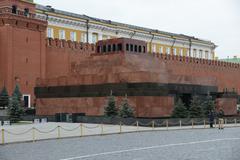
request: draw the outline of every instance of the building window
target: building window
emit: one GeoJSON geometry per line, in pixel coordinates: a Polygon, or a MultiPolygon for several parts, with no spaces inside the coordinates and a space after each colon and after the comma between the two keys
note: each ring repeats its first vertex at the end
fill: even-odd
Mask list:
{"type": "Polygon", "coordinates": [[[140,54],[142,51],[142,46],[139,46],[138,50],[140,54]]]}
{"type": "Polygon", "coordinates": [[[129,51],[129,44],[126,44],[126,51],[129,51]]]}
{"type": "Polygon", "coordinates": [[[159,53],[161,53],[162,55],[163,51],[163,47],[159,47],[159,53]]]}
{"type": "Polygon", "coordinates": [[[50,38],[54,38],[54,32],[53,28],[47,28],[47,37],[50,38]]]}
{"type": "Polygon", "coordinates": [[[70,40],[72,41],[76,41],[76,36],[77,38],[76,33],[77,32],[70,32],[70,40]]]}
{"type": "Polygon", "coordinates": [[[130,51],[133,52],[133,45],[131,43],[130,47],[130,51]]]}
{"type": "Polygon", "coordinates": [[[85,33],[81,33],[81,42],[86,43],[87,41],[87,34],[85,33]]]}
{"type": "Polygon", "coordinates": [[[24,10],[24,16],[28,17],[29,15],[29,10],[30,9],[26,8],[24,10]]]}
{"type": "Polygon", "coordinates": [[[115,53],[116,49],[116,44],[113,44],[113,50],[115,53]]]}
{"type": "Polygon", "coordinates": [[[154,43],[152,46],[152,51],[155,52],[156,52],[156,45],[154,43]]]}
{"type": "Polygon", "coordinates": [[[144,45],[143,47],[143,53],[147,52],[146,51],[146,47],[144,45]]]}
{"type": "Polygon", "coordinates": [[[106,45],[103,45],[103,52],[106,52],[106,45]]]}
{"type": "Polygon", "coordinates": [[[196,58],[197,58],[197,50],[195,48],[193,51],[193,57],[196,58]]]}
{"type": "Polygon", "coordinates": [[[170,54],[170,48],[168,46],[166,49],[166,54],[170,54]]]}
{"type": "Polygon", "coordinates": [[[92,43],[95,43],[93,44],[97,43],[98,39],[98,37],[97,33],[93,33],[92,36],[92,43]]]}
{"type": "Polygon", "coordinates": [[[134,51],[137,52],[138,52],[138,48],[136,44],[134,47],[134,51]]]}
{"type": "Polygon", "coordinates": [[[199,50],[199,58],[203,58],[203,51],[201,50],[199,50]]]}
{"type": "Polygon", "coordinates": [[[108,52],[111,52],[111,45],[108,45],[108,52]]]}
{"type": "Polygon", "coordinates": [[[122,45],[123,44],[119,43],[117,49],[117,51],[122,51],[122,45]]]}
{"type": "Polygon", "coordinates": [[[59,39],[65,39],[65,30],[59,30],[59,39]]]}
{"type": "Polygon", "coordinates": [[[183,56],[183,49],[180,49],[180,56],[183,56]]]}
{"type": "Polygon", "coordinates": [[[205,51],[205,58],[208,59],[209,59],[209,55],[208,51],[205,51]]]}
{"type": "Polygon", "coordinates": [[[13,14],[17,14],[17,7],[18,6],[14,5],[12,7],[12,12],[13,14]]]}
{"type": "Polygon", "coordinates": [[[176,55],[177,55],[177,49],[175,48],[173,48],[173,54],[176,55]]]}

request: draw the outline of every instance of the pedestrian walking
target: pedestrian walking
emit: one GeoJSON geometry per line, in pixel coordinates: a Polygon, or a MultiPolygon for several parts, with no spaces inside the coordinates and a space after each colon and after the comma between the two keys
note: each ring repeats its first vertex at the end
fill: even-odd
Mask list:
{"type": "Polygon", "coordinates": [[[224,129],[224,113],[223,109],[220,109],[218,113],[218,117],[219,129],[224,129]]]}
{"type": "Polygon", "coordinates": [[[214,112],[211,110],[209,113],[209,120],[210,128],[213,128],[214,118],[214,112]]]}

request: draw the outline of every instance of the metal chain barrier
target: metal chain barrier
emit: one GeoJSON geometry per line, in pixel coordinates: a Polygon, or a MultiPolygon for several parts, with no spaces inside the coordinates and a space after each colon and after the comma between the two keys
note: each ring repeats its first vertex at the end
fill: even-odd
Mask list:
{"type": "Polygon", "coordinates": [[[53,132],[60,127],[58,127],[58,126],[48,131],[42,131],[36,128],[35,129],[36,131],[40,133],[45,134],[53,132]]]}
{"type": "Polygon", "coordinates": [[[16,133],[6,130],[4,130],[4,132],[9,134],[12,135],[18,136],[26,134],[31,131],[32,131],[32,128],[29,129],[25,131],[20,133],[16,133]]]}
{"type": "Polygon", "coordinates": [[[85,125],[83,125],[84,128],[91,129],[99,128],[101,126],[99,124],[93,127],[85,125]]]}
{"type": "Polygon", "coordinates": [[[80,128],[81,126],[82,125],[78,125],[78,126],[72,129],[67,129],[61,126],[59,127],[65,131],[71,132],[80,128]]]}

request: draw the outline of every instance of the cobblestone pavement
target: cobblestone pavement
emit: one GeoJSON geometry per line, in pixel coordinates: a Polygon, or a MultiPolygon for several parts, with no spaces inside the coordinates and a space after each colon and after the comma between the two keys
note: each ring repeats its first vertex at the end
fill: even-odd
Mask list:
{"type": "MultiPolygon", "coordinates": [[[[4,126],[0,127],[0,144],[4,143],[8,143],[23,142],[41,140],[72,137],[88,136],[95,135],[110,134],[114,134],[128,132],[145,131],[160,130],[158,131],[175,130],[190,129],[194,128],[195,129],[206,128],[210,127],[208,125],[204,126],[205,125],[184,126],[166,127],[166,126],[154,128],[150,127],[137,127],[136,122],[130,126],[121,125],[91,124],[68,123],[57,123],[51,122],[53,123],[31,124],[22,125],[4,126]],[[1,130],[4,129],[4,131],[1,130]]],[[[240,125],[239,123],[235,124],[230,124],[224,125],[227,127],[239,127],[240,125]]]]}
{"type": "Polygon", "coordinates": [[[119,134],[100,136],[95,136],[75,138],[65,139],[59,139],[44,141],[40,141],[33,143],[26,143],[12,144],[0,146],[0,159],[3,160],[83,160],[81,159],[88,160],[240,160],[240,128],[225,128],[224,130],[212,129],[177,130],[146,132],[138,132],[123,134],[119,134]]]}

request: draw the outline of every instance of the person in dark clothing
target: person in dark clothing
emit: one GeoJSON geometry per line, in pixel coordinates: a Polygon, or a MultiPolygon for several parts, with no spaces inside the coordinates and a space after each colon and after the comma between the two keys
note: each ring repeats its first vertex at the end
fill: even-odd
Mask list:
{"type": "Polygon", "coordinates": [[[215,112],[211,111],[209,113],[209,120],[210,128],[213,128],[214,118],[214,113],[215,112]]]}

